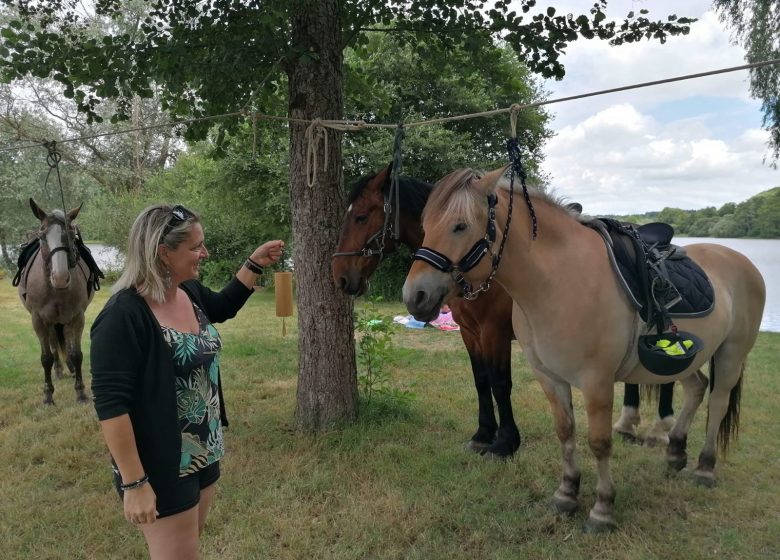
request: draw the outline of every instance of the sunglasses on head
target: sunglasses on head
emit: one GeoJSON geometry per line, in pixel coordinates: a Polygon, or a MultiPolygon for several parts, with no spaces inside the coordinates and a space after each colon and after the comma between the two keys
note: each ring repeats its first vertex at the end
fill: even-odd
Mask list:
{"type": "Polygon", "coordinates": [[[170,211],[170,215],[169,220],[163,232],[162,238],[165,238],[174,227],[196,216],[193,213],[182,205],[174,205],[170,211]]]}

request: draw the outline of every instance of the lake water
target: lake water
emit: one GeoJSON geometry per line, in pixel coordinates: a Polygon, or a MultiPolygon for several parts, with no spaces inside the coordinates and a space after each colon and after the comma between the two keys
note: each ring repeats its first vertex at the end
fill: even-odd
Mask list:
{"type": "Polygon", "coordinates": [[[104,272],[108,270],[119,270],[123,265],[123,258],[120,252],[115,247],[94,243],[88,243],[86,244],[97,264],[104,272]]]}
{"type": "MultiPolygon", "coordinates": [[[[689,237],[675,237],[675,243],[683,246],[694,243],[705,242],[721,244],[740,252],[749,258],[763,275],[767,290],[767,298],[761,326],[762,331],[780,332],[780,240],[699,238],[689,237]]],[[[122,255],[116,248],[99,244],[88,244],[98,265],[104,270],[121,268],[123,261],[122,255]]]]}
{"type": "Polygon", "coordinates": [[[743,254],[751,260],[761,273],[765,281],[767,296],[761,327],[762,331],[780,332],[780,240],[772,239],[733,239],[681,237],[675,237],[674,242],[682,246],[701,242],[722,244],[743,254]]]}

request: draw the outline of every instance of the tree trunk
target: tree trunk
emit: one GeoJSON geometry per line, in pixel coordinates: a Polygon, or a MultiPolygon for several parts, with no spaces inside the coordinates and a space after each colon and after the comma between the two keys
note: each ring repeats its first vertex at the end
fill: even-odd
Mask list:
{"type": "Polygon", "coordinates": [[[2,259],[4,263],[9,270],[13,270],[16,264],[11,258],[8,252],[7,247],[7,241],[5,233],[2,231],[0,231],[0,251],[2,255],[2,259]]]}
{"type": "MultiPolygon", "coordinates": [[[[299,429],[320,431],[354,420],[357,414],[357,390],[352,301],[335,288],[331,279],[330,266],[346,201],[343,187],[341,139],[340,134],[328,130],[328,154],[323,141],[319,144],[316,183],[309,188],[306,178],[306,124],[291,122],[290,127],[290,184],[294,249],[294,269],[297,285],[299,341],[299,369],[296,416],[299,429]]],[[[343,62],[339,0],[296,0],[292,2],[293,26],[293,47],[296,53],[310,53],[291,61],[287,69],[289,80],[289,117],[297,119],[341,119],[343,110],[343,62]]]]}

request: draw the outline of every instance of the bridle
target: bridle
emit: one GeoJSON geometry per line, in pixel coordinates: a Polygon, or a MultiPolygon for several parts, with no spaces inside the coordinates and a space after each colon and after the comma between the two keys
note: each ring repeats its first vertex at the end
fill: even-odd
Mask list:
{"type": "Polygon", "coordinates": [[[393,206],[392,201],[394,193],[395,195],[397,209],[398,205],[398,187],[395,181],[391,181],[391,185],[387,194],[383,194],[383,204],[384,222],[381,228],[367,239],[362,249],[355,251],[337,252],[333,254],[333,257],[351,256],[371,257],[378,256],[381,263],[385,255],[385,242],[388,234],[393,241],[399,241],[399,215],[396,210],[395,227],[391,221],[393,213],[393,206]]]}
{"type": "Polygon", "coordinates": [[[492,247],[496,237],[496,212],[497,196],[494,192],[487,196],[488,210],[488,218],[485,235],[475,243],[472,247],[458,263],[454,263],[445,255],[427,247],[420,247],[414,254],[414,260],[422,260],[443,273],[450,274],[455,282],[460,286],[462,297],[468,300],[475,300],[479,294],[488,290],[497,272],[508,235],[512,217],[514,184],[513,177],[510,183],[508,214],[506,226],[497,254],[492,252],[492,247]],[[463,275],[478,265],[489,251],[493,255],[491,272],[486,279],[475,290],[465,279],[463,275]]]}
{"type": "MultiPolygon", "coordinates": [[[[45,256],[45,265],[50,266],[54,254],[63,251],[67,253],[68,270],[75,268],[80,258],[80,254],[75,247],[75,233],[71,235],[67,218],[64,220],[50,216],[48,219],[55,222],[63,227],[63,236],[65,239],[65,243],[52,249],[48,249],[48,244],[46,238],[46,232],[48,228],[39,230],[37,236],[40,242],[41,248],[46,247],[47,249],[45,256]]],[[[42,249],[42,255],[45,253],[42,249]]]]}

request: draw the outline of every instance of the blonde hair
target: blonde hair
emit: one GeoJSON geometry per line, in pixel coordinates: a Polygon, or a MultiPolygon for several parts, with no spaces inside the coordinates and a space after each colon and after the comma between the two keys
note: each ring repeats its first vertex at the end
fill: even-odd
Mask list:
{"type": "Polygon", "coordinates": [[[170,274],[158,255],[159,244],[163,244],[173,251],[190,235],[193,224],[201,222],[199,216],[189,210],[185,211],[186,219],[171,226],[173,205],[158,204],[145,208],[135,220],[130,230],[123,273],[114,285],[113,292],[132,287],[143,297],[148,297],[157,302],[163,302],[165,298],[165,290],[170,287],[170,274]]]}

